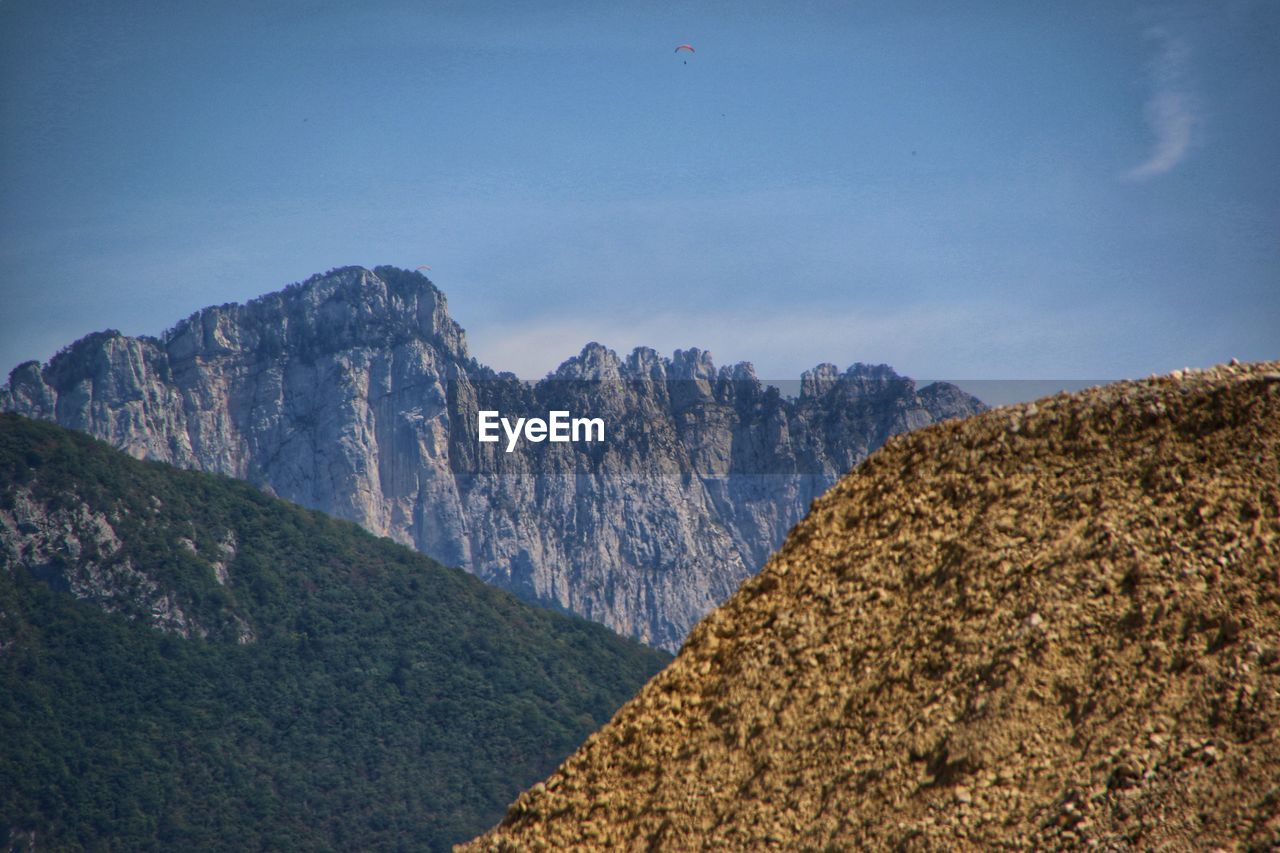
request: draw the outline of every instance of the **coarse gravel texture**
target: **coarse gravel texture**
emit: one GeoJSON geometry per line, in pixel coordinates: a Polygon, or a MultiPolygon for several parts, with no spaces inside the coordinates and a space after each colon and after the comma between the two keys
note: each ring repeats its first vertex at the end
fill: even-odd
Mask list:
{"type": "Polygon", "coordinates": [[[1280,839],[1280,361],[1188,371],[1012,406],[894,438],[818,500],[762,571],[696,627],[675,661],[546,780],[518,797],[500,826],[466,846],[468,850],[765,848],[921,850],[1067,848],[1272,849],[1280,839]]]}

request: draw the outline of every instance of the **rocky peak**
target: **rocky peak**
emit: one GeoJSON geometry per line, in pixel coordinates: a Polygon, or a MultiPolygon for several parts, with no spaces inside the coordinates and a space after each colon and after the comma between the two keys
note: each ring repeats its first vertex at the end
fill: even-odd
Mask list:
{"type": "Polygon", "coordinates": [[[835,364],[823,363],[802,374],[800,398],[804,400],[816,400],[834,392],[849,397],[881,395],[888,393],[897,394],[914,393],[915,387],[913,380],[898,374],[887,364],[869,365],[855,362],[842,373],[835,364]]]}
{"type": "Polygon", "coordinates": [[[597,342],[590,342],[584,346],[578,356],[568,359],[561,364],[553,375],[557,379],[617,382],[623,378],[621,361],[614,351],[597,342]]]}
{"type": "Polygon", "coordinates": [[[446,297],[424,275],[382,266],[373,271],[358,267],[345,267],[246,303],[217,306],[200,310],[161,337],[172,361],[217,357],[235,352],[258,351],[271,355],[288,352],[312,358],[356,348],[397,346],[412,341],[431,343],[458,361],[468,359],[463,330],[448,315],[446,297]]]}
{"type": "Polygon", "coordinates": [[[675,350],[669,366],[669,377],[673,379],[704,381],[708,382],[716,379],[716,371],[711,352],[694,347],[687,350],[675,350]]]}
{"type": "Polygon", "coordinates": [[[133,455],[247,479],[271,493],[358,523],[529,598],[569,609],[652,644],[674,649],[694,622],[759,567],[815,496],[892,434],[982,408],[972,396],[935,387],[924,395],[886,366],[820,367],[806,373],[801,398],[791,400],[761,385],[749,363],[719,369],[704,349],[677,350],[670,359],[641,347],[622,360],[613,350],[593,341],[544,380],[532,384],[488,369],[468,356],[463,331],[449,316],[444,295],[419,272],[348,266],[245,303],[205,308],[156,339],[99,332],[72,345],[45,367],[21,365],[0,392],[0,407],[90,432],[133,455]],[[512,451],[477,439],[480,410],[537,418],[554,409],[606,420],[606,442],[579,443],[528,442],[512,451]]]}
{"type": "Polygon", "coordinates": [[[627,357],[626,370],[629,375],[640,380],[664,381],[666,377],[666,360],[659,355],[654,349],[647,347],[638,347],[627,357]]]}
{"type": "Polygon", "coordinates": [[[13,410],[27,412],[34,418],[53,419],[56,395],[43,379],[41,364],[36,361],[27,361],[17,366],[10,372],[8,384],[0,388],[0,410],[6,411],[13,410]]]}
{"type": "Polygon", "coordinates": [[[739,362],[733,365],[721,368],[721,372],[720,379],[735,382],[759,382],[753,364],[749,362],[739,362]]]}
{"type": "Polygon", "coordinates": [[[828,392],[839,381],[840,373],[839,369],[835,364],[827,363],[821,363],[810,370],[802,372],[801,383],[801,398],[816,398],[828,392]]]}

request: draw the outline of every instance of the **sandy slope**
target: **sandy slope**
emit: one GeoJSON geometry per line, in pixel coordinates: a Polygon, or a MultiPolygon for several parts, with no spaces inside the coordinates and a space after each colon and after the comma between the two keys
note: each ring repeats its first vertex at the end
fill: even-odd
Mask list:
{"type": "Polygon", "coordinates": [[[1237,365],[1118,385],[1007,408],[896,438],[819,500],[762,572],[696,628],[677,659],[544,783],[521,795],[500,827],[472,843],[472,849],[598,847],[804,847],[929,849],[1080,846],[1267,847],[1280,839],[1280,364],[1237,365]]]}

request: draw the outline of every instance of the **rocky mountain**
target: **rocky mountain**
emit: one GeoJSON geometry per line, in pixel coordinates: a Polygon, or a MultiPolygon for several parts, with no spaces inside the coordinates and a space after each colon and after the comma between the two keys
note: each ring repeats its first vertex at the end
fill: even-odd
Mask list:
{"type": "Polygon", "coordinates": [[[186,850],[446,849],[496,821],[514,794],[554,767],[669,658],[598,625],[532,605],[358,527],[276,499],[241,481],[135,460],[81,433],[6,413],[0,416],[0,848],[8,851],[81,849],[186,850]]]}
{"type": "Polygon", "coordinates": [[[677,658],[551,776],[518,798],[501,824],[468,850],[657,849],[811,850],[1174,849],[1276,850],[1280,845],[1280,362],[1189,372],[1059,396],[896,437],[826,493],[759,574],[695,628],[677,658]]]}
{"type": "Polygon", "coordinates": [[[678,351],[669,359],[642,348],[623,358],[594,343],[535,384],[489,370],[469,355],[462,330],[449,316],[444,295],[421,274],[381,267],[339,269],[250,302],[203,309],[156,339],[98,332],[66,348],[46,364],[20,364],[0,391],[0,408],[85,431],[135,456],[246,479],[271,493],[349,520],[533,600],[571,610],[645,642],[674,650],[694,623],[756,570],[815,498],[891,435],[982,410],[981,402],[944,383],[919,389],[886,366],[818,367],[804,374],[797,396],[785,396],[757,379],[749,363],[717,368],[705,351],[678,351]],[[505,441],[480,443],[478,413],[489,409],[509,418],[546,417],[550,410],[603,419],[607,440],[595,443],[522,443],[509,454],[505,441]]]}

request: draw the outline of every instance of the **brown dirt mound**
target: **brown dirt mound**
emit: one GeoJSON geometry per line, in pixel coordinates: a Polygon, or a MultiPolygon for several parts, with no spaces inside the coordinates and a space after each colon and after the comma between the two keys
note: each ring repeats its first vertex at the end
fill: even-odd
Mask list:
{"type": "Polygon", "coordinates": [[[950,849],[960,847],[1271,847],[1280,833],[1280,362],[1175,374],[1012,407],[894,439],[818,501],[762,572],[696,628],[676,660],[548,779],[517,799],[502,824],[470,845],[474,849],[766,847],[950,849]]]}

